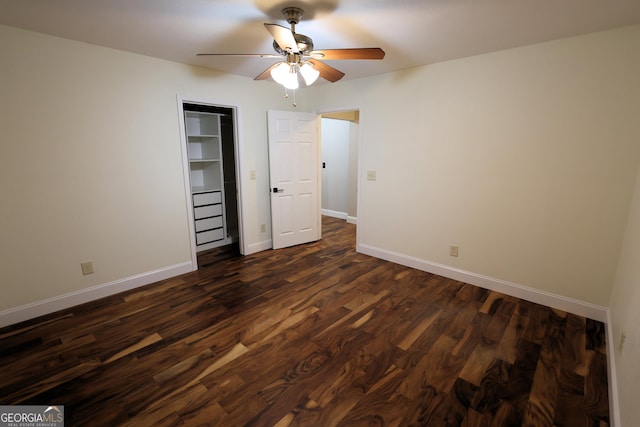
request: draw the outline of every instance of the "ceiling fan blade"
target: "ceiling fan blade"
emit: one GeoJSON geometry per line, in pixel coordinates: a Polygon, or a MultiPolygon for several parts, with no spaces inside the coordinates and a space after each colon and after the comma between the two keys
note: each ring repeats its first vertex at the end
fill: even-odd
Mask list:
{"type": "Polygon", "coordinates": [[[380,60],[384,58],[385,52],[379,48],[349,48],[345,49],[337,49],[315,50],[310,53],[310,56],[316,58],[326,60],[347,60],[351,59],[358,60],[362,59],[365,60],[380,60]]]}
{"type": "Polygon", "coordinates": [[[195,56],[226,56],[249,57],[272,58],[282,58],[282,56],[281,55],[273,54],[245,54],[225,53],[199,53],[195,56]]]}
{"type": "Polygon", "coordinates": [[[271,73],[270,75],[271,70],[281,64],[281,62],[277,62],[269,67],[260,74],[253,79],[256,80],[265,80],[271,77],[271,73]]]}
{"type": "Polygon", "coordinates": [[[306,61],[308,63],[312,65],[316,70],[320,72],[320,76],[326,80],[331,82],[335,82],[341,79],[345,74],[342,72],[334,68],[315,59],[311,59],[306,61]]]}
{"type": "Polygon", "coordinates": [[[289,51],[295,53],[299,52],[295,38],[291,30],[285,27],[281,26],[277,24],[273,24],[265,23],[264,26],[269,32],[283,51],[289,51]]]}

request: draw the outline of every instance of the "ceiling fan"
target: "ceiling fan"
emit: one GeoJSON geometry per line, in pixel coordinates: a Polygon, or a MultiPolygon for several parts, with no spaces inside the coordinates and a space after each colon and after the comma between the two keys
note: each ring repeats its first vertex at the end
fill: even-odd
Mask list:
{"type": "Polygon", "coordinates": [[[282,11],[287,22],[291,25],[290,29],[277,24],[264,23],[265,27],[274,38],[273,45],[276,54],[239,54],[199,53],[198,56],[246,56],[266,58],[284,58],[283,62],[277,62],[258,75],[254,80],[264,80],[270,77],[288,89],[295,89],[299,87],[298,73],[303,77],[304,83],[309,87],[319,76],[330,82],[336,82],[346,74],[320,61],[320,59],[329,60],[382,60],[386,54],[381,48],[354,48],[314,50],[312,38],[295,32],[295,25],[299,23],[304,11],[297,7],[286,7],[282,11]]]}

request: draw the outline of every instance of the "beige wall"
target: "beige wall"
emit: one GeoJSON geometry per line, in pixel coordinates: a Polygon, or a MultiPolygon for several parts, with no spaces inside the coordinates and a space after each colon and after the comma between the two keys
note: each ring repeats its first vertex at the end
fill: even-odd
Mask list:
{"type": "Polygon", "coordinates": [[[602,306],[608,304],[640,153],[639,87],[640,83],[640,27],[636,26],[406,70],[401,72],[309,89],[317,109],[323,112],[339,105],[359,105],[362,152],[362,175],[368,170],[377,170],[377,181],[368,181],[360,175],[361,204],[358,211],[359,243],[602,306]],[[448,256],[449,244],[459,244],[459,259],[448,256]]]}
{"type": "Polygon", "coordinates": [[[190,98],[207,99],[238,106],[243,170],[243,182],[247,219],[246,238],[251,245],[270,239],[269,231],[260,234],[260,223],[270,225],[265,110],[291,108],[276,86],[161,60],[0,26],[0,56],[2,60],[0,80],[0,232],[1,286],[0,311],[179,264],[190,260],[185,189],[183,179],[177,100],[177,94],[190,98]],[[82,277],[79,262],[93,260],[96,274],[82,277]],[[257,180],[248,180],[249,169],[256,170],[257,180]]]}
{"type": "Polygon", "coordinates": [[[640,368],[637,363],[640,358],[640,337],[637,329],[640,324],[640,267],[640,173],[635,184],[633,200],[629,213],[629,219],[626,230],[624,242],[612,295],[610,307],[613,330],[612,339],[615,349],[614,358],[617,371],[618,394],[621,404],[622,426],[635,426],[640,425],[640,408],[637,404],[638,400],[640,379],[640,368]],[[620,338],[623,331],[627,334],[622,353],[619,350],[620,338]]]}

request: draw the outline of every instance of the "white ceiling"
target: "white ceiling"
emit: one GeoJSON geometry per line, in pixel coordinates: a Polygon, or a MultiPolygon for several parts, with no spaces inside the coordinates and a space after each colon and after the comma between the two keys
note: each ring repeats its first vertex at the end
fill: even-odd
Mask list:
{"type": "Polygon", "coordinates": [[[192,64],[252,78],[278,60],[264,58],[196,57],[196,53],[273,53],[271,37],[262,24],[268,22],[288,26],[280,12],[284,6],[298,6],[306,10],[301,22],[296,27],[296,32],[312,37],[316,49],[363,47],[380,47],[387,53],[383,61],[326,61],[346,73],[346,80],[560,38],[640,23],[640,0],[290,0],[0,0],[0,23],[75,40],[188,64],[192,64]]]}

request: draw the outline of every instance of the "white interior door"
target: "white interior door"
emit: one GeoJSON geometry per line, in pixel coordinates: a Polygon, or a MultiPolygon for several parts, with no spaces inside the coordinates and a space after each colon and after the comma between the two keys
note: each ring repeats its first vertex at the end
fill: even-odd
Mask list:
{"type": "Polygon", "coordinates": [[[275,111],[268,111],[268,130],[271,195],[272,239],[273,248],[276,249],[314,241],[320,238],[319,170],[318,139],[318,122],[317,115],[310,113],[275,111]]]}

